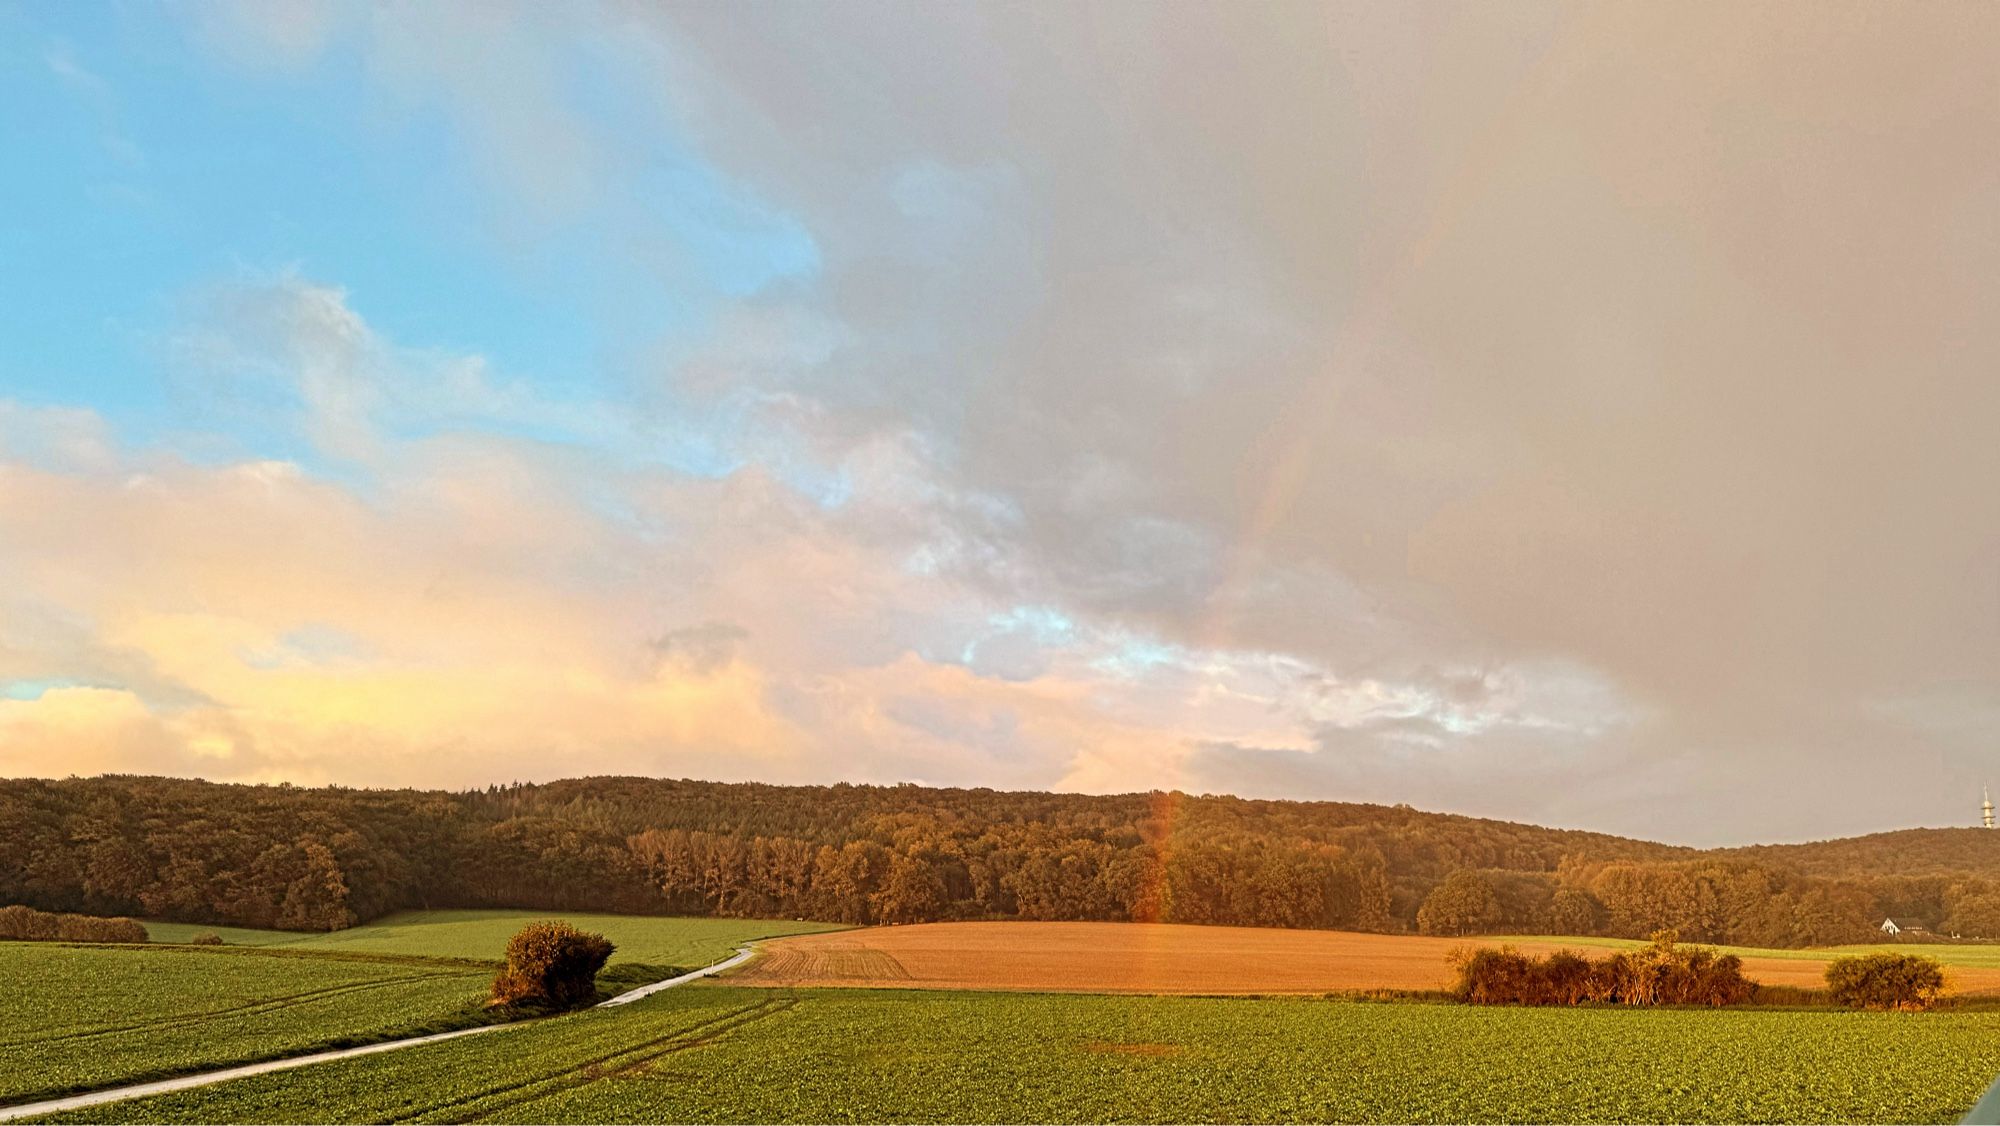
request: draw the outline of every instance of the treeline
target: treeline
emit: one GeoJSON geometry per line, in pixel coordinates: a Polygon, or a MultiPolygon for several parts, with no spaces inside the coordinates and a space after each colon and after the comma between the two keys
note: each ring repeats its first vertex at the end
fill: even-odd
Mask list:
{"type": "MultiPolygon", "coordinates": [[[[1744,858],[1600,835],[1364,804],[1275,802],[1164,793],[1099,796],[891,786],[790,787],[602,777],[462,793],[223,785],[163,778],[106,778],[0,781],[0,900],[60,911],[292,929],[335,929],[403,908],[488,907],[814,918],[863,924],[991,918],[1129,920],[1442,933],[1576,933],[1639,937],[1669,928],[1692,940],[1794,946],[1870,937],[1883,916],[2000,938],[2000,890],[1972,870],[1905,877],[1855,863],[1841,879],[1744,858]]],[[[1995,870],[2000,846],[1953,839],[1949,848],[1995,870]]]]}
{"type": "Polygon", "coordinates": [[[2000,888],[1977,876],[1867,876],[1834,880],[1728,858],[1646,863],[1569,858],[1549,873],[1461,869],[1434,888],[1416,915],[1418,929],[1429,934],[1460,935],[1505,933],[1643,936],[1670,930],[1691,941],[1765,947],[1827,945],[1882,940],[1878,925],[1887,917],[1946,936],[2000,939],[2000,888]]]}
{"type": "Polygon", "coordinates": [[[1918,876],[1948,876],[1969,872],[1994,871],[2000,863],[2000,832],[1968,827],[1951,829],[1908,829],[1804,844],[1751,846],[1714,851],[1713,855],[1796,870],[1805,874],[1838,877],[1858,872],[1918,876]]]}
{"type": "Polygon", "coordinates": [[[24,905],[17,904],[0,907],[0,941],[53,941],[99,943],[147,943],[150,935],[142,924],[130,918],[106,918],[68,913],[55,913],[36,910],[24,905]]]}

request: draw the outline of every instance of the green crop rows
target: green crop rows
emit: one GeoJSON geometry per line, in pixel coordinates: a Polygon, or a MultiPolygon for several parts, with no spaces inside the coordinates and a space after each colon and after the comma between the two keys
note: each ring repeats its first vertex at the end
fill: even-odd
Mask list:
{"type": "MultiPolygon", "coordinates": [[[[444,911],[406,914],[331,935],[148,923],[158,946],[98,947],[0,942],[0,975],[17,985],[0,995],[0,1105],[480,1022],[488,983],[508,937],[525,922],[551,914],[523,911],[444,911]],[[228,945],[195,947],[163,945],[214,929],[228,945]]],[[[567,915],[561,917],[614,938],[620,948],[599,982],[612,992],[722,959],[751,937],[834,928],[825,924],[745,920],[567,915]]]]}
{"type": "Polygon", "coordinates": [[[405,961],[277,956],[215,948],[79,947],[34,943],[0,943],[0,978],[10,984],[0,995],[0,1103],[232,1064],[475,1020],[489,974],[483,969],[405,961]]]}
{"type": "Polygon", "coordinates": [[[2000,1013],[1879,1014],[1791,1011],[1527,1010],[1297,999],[1271,1000],[857,991],[771,991],[696,984],[619,1010],[590,1011],[463,1040],[92,1109],[74,1120],[157,1121],[427,1120],[434,1121],[1313,1121],[1949,1121],[1962,1114],[2000,1067],[2000,1013]]]}

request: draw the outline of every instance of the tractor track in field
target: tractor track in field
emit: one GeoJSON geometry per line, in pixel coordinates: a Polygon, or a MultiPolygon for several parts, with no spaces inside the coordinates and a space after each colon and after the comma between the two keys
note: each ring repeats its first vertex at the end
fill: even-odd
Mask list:
{"type": "Polygon", "coordinates": [[[475,975],[463,973],[439,973],[414,975],[368,982],[338,985],[216,1009],[174,1014],[141,1023],[96,1028],[43,1037],[0,1041],[0,1048],[45,1046],[127,1032],[144,1031],[194,1020],[267,1014],[359,992],[444,978],[475,975]]]}
{"type": "Polygon", "coordinates": [[[387,1120],[398,1123],[415,1121],[450,1112],[454,1108],[467,1108],[473,1112],[460,1122],[482,1122],[505,1110],[606,1079],[631,1074],[668,1055],[704,1046],[740,1028],[783,1013],[798,1003],[796,997],[768,1000],[729,1011],[659,1037],[594,1058],[524,1082],[506,1085],[387,1120]]]}
{"type": "MultiPolygon", "coordinates": [[[[31,1102],[0,1106],[0,1123],[97,1106],[129,1099],[177,1092],[232,1080],[367,1055],[527,1025],[536,1021],[483,1025],[378,1042],[361,1046],[325,1050],[301,1055],[271,1059],[226,1068],[72,1094],[31,1102]]],[[[731,1017],[757,1011],[754,1019],[790,1008],[797,999],[789,998],[758,1003],[639,1046],[666,1045],[647,1060],[709,1041],[713,1036],[676,1045],[668,1042],[687,1039],[689,1032],[708,1028],[731,1017]]],[[[603,1004],[620,1003],[700,978],[746,959],[752,948],[748,943],[734,957],[701,970],[631,990],[603,1004]]],[[[608,1057],[614,1059],[631,1053],[635,1049],[627,1048],[608,1057]]],[[[749,1021],[745,1020],[714,1032],[718,1035],[749,1021]]],[[[437,1107],[414,1114],[434,1113],[437,1107]]],[[[583,1080],[588,1083],[601,1075],[583,1080]]]]}

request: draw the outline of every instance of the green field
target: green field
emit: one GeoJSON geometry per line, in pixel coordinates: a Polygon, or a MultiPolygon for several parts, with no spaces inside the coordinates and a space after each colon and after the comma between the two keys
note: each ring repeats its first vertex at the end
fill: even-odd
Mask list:
{"type": "Polygon", "coordinates": [[[443,910],[399,913],[347,930],[309,933],[202,927],[183,924],[146,923],[156,942],[182,941],[204,930],[216,931],[226,943],[325,952],[354,952],[444,958],[465,958],[499,961],[509,938],[528,921],[558,917],[586,930],[602,933],[618,946],[613,961],[688,968],[709,964],[730,956],[738,945],[761,937],[842,929],[841,925],[813,922],[711,918],[669,918],[516,910],[443,910]]]}
{"type": "MultiPolygon", "coordinates": [[[[48,1121],[1023,1121],[1954,1121],[2000,1070],[2000,1013],[1859,1014],[1841,1011],[1512,1009],[1314,999],[1235,999],[854,990],[764,990],[706,981],[615,1010],[587,1010],[464,1039],[102,1106],[48,1121]]],[[[523,921],[554,916],[611,936],[620,949],[607,976],[621,989],[674,968],[713,963],[752,938],[833,927],[777,921],[648,918],[513,911],[407,913],[349,931],[313,935],[149,923],[162,942],[214,928],[230,946],[105,947],[0,942],[0,968],[18,987],[0,998],[0,1105],[480,1021],[490,963],[523,921]]],[[[1967,965],[2000,964],[2000,947],[1905,947],[1967,965]]]]}
{"type": "Polygon", "coordinates": [[[197,935],[212,933],[223,939],[225,944],[253,946],[283,944],[311,937],[308,933],[147,920],[143,920],[151,941],[162,944],[188,943],[197,935]]]}
{"type": "Polygon", "coordinates": [[[1467,1121],[1686,1122],[1952,1121],[1966,1110],[2000,1067],[2000,1014],[1512,1009],[1301,999],[1272,1000],[814,990],[782,992],[699,984],[622,1009],[590,1011],[464,1040],[91,1109],[66,1121],[787,1121],[1467,1121]]]}
{"type": "Polygon", "coordinates": [[[39,943],[0,943],[0,973],[10,986],[0,993],[0,1102],[12,1102],[375,1039],[475,1022],[491,974],[484,969],[416,961],[290,957],[214,948],[87,947],[39,943]]]}
{"type": "Polygon", "coordinates": [[[81,946],[50,943],[0,943],[0,979],[16,984],[0,995],[0,1104],[488,1021],[482,1005],[507,938],[526,921],[556,916],[611,936],[620,948],[599,982],[607,992],[628,988],[726,958],[743,940],[793,931],[835,929],[823,923],[612,916],[516,911],[459,911],[402,915],[346,931],[322,935],[149,923],[157,943],[149,946],[81,946]],[[227,940],[224,946],[164,945],[212,929],[227,940]]]}

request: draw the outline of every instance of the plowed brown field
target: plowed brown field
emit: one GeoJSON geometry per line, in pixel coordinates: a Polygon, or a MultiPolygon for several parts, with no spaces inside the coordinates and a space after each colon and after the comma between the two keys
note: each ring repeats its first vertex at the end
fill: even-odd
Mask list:
{"type": "MultiPolygon", "coordinates": [[[[887,927],[780,938],[763,944],[763,954],[729,978],[730,984],[1177,994],[1303,994],[1376,989],[1442,989],[1450,982],[1447,952],[1472,940],[1323,931],[1120,923],[968,922],[887,927]]],[[[1746,975],[1766,984],[1817,987],[1823,983],[1824,959],[1805,957],[1746,957],[1746,975]]],[[[2000,990],[2000,969],[1960,968],[1951,971],[1955,992],[2000,990]]],[[[1530,954],[1564,948],[1558,942],[1516,942],[1530,954]]],[[[1577,948],[1586,955],[1601,956],[1606,950],[1577,948]]]]}

